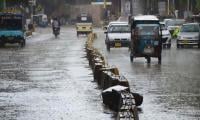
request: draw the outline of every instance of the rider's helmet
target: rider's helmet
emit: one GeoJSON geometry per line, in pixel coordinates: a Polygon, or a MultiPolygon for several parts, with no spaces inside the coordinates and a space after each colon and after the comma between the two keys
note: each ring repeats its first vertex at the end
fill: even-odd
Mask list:
{"type": "Polygon", "coordinates": [[[56,17],[54,17],[53,20],[58,20],[58,18],[56,17]]]}

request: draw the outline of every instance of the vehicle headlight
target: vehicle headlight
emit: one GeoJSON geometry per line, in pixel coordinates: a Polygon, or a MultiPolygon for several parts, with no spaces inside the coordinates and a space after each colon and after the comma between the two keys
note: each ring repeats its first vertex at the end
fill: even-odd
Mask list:
{"type": "Polygon", "coordinates": [[[168,34],[164,34],[166,35],[163,35],[163,37],[170,37],[172,35],[168,34]]]}
{"type": "Polygon", "coordinates": [[[195,36],[194,39],[199,39],[199,36],[195,36]]]}
{"type": "Polygon", "coordinates": [[[183,37],[179,36],[176,38],[180,40],[180,39],[183,37]]]}
{"type": "Polygon", "coordinates": [[[112,38],[108,38],[109,41],[114,41],[114,39],[112,38]]]}

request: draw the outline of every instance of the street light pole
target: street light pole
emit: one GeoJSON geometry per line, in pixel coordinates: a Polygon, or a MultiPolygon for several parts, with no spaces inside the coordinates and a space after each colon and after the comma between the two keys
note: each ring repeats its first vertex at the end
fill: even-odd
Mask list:
{"type": "Polygon", "coordinates": [[[129,0],[130,4],[130,14],[132,17],[133,12],[132,8],[133,9],[132,3],[133,5],[132,0],[129,0]]]}
{"type": "Polygon", "coordinates": [[[187,0],[187,5],[188,3],[187,9],[189,13],[190,7],[190,2],[191,1],[187,0]]]}
{"type": "Polygon", "coordinates": [[[106,0],[104,0],[104,9],[106,9],[106,0]]]}
{"type": "Polygon", "coordinates": [[[169,3],[170,4],[169,0],[168,1],[167,5],[168,3],[167,7],[168,6],[167,10],[169,16],[170,13],[170,10],[169,5],[170,7],[169,3]]]}
{"type": "Polygon", "coordinates": [[[33,8],[36,4],[36,0],[29,0],[30,8],[30,14],[31,16],[30,15],[31,18],[32,23],[33,21],[34,8],[33,8]]]}

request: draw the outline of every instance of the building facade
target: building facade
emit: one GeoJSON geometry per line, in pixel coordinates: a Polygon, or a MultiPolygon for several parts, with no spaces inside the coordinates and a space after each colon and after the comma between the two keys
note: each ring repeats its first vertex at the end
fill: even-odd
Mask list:
{"type": "Polygon", "coordinates": [[[123,15],[127,15],[129,7],[130,7],[130,13],[132,13],[132,15],[143,14],[150,14],[162,16],[170,16],[180,18],[184,18],[189,16],[194,13],[198,13],[198,11],[196,8],[196,1],[198,0],[121,0],[121,14],[123,15]]]}

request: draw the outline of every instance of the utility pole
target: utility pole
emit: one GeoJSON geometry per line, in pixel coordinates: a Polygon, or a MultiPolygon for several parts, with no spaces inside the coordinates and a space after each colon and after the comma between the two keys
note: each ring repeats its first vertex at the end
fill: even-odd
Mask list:
{"type": "Polygon", "coordinates": [[[31,19],[32,23],[33,21],[34,8],[33,8],[36,4],[36,0],[29,0],[30,9],[31,19]]]}
{"type": "Polygon", "coordinates": [[[167,12],[169,16],[170,13],[170,1],[168,0],[167,3],[168,1],[167,6],[167,12]]]}
{"type": "Polygon", "coordinates": [[[176,0],[173,0],[173,4],[174,10],[176,10],[175,1],[176,0]]]}
{"type": "Polygon", "coordinates": [[[133,9],[132,3],[133,5],[132,0],[129,0],[130,4],[130,16],[132,16],[133,12],[132,8],[133,9]]]}
{"type": "Polygon", "coordinates": [[[190,7],[190,0],[187,0],[187,10],[189,13],[190,7]]]}

